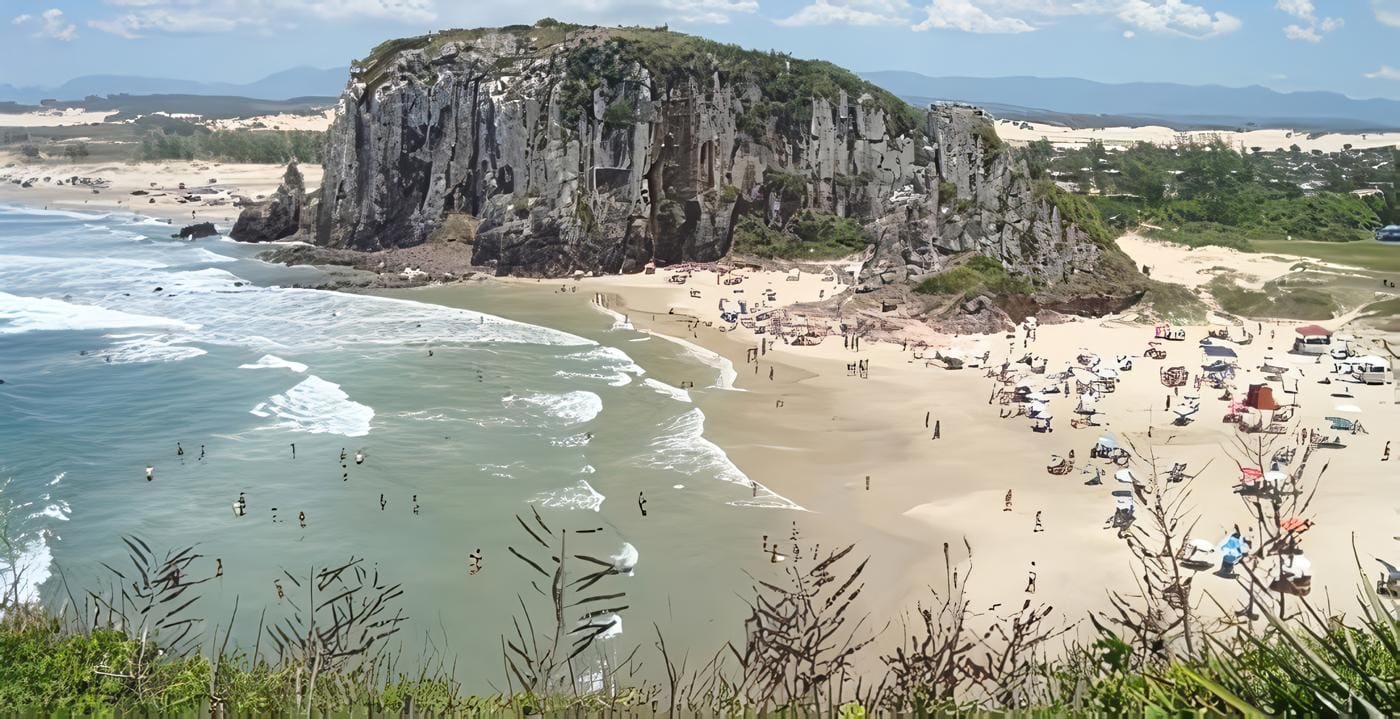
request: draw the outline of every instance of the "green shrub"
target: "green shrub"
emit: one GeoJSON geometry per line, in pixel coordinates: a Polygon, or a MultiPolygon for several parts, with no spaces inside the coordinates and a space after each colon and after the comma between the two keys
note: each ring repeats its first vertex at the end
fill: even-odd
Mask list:
{"type": "Polygon", "coordinates": [[[794,217],[786,231],[770,227],[759,218],[752,215],[742,216],[734,229],[733,250],[739,253],[772,259],[804,259],[815,260],[838,259],[864,249],[869,244],[864,229],[854,220],[814,210],[804,210],[794,217]]]}
{"type": "Polygon", "coordinates": [[[965,262],[939,274],[925,279],[915,286],[915,291],[922,294],[939,295],[980,294],[1005,295],[1028,294],[1035,290],[1033,285],[1027,278],[1010,275],[999,261],[980,255],[974,255],[965,262]]]}

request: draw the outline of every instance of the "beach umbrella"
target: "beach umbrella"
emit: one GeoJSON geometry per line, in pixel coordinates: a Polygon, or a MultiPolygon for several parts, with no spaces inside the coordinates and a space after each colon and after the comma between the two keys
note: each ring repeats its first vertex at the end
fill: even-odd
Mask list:
{"type": "Polygon", "coordinates": [[[1268,471],[1263,476],[1263,480],[1271,484],[1280,484],[1286,481],[1289,475],[1281,471],[1268,471]]]}
{"type": "Polygon", "coordinates": [[[1117,471],[1114,476],[1115,480],[1121,483],[1134,484],[1136,483],[1136,478],[1131,469],[1126,468],[1117,471]]]}
{"type": "Polygon", "coordinates": [[[1108,449],[1117,449],[1119,446],[1118,442],[1112,434],[1106,434],[1097,439],[1097,444],[1101,447],[1108,449]]]}
{"type": "Polygon", "coordinates": [[[1357,405],[1351,404],[1345,404],[1343,405],[1339,405],[1335,407],[1335,411],[1346,413],[1361,413],[1362,410],[1357,405]]]}
{"type": "Polygon", "coordinates": [[[1248,543],[1241,537],[1232,534],[1220,545],[1219,550],[1224,558],[1232,563],[1237,561],[1248,553],[1248,543]]]}

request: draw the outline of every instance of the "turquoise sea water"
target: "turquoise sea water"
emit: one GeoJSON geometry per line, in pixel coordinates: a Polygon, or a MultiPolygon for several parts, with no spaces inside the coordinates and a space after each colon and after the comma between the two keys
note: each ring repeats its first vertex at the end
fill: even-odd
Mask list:
{"type": "Polygon", "coordinates": [[[571,536],[570,551],[608,558],[631,546],[639,555],[634,573],[609,577],[603,586],[628,595],[620,624],[600,649],[606,657],[652,641],[651,622],[666,626],[669,641],[708,655],[739,633],[747,571],[763,571],[760,535],[790,525],[790,502],[757,488],[702,434],[704,418],[691,393],[722,392],[729,370],[679,345],[633,332],[578,297],[512,288],[473,289],[498,314],[553,318],[549,327],[403,299],[294,289],[320,280],[319,270],[268,265],[253,258],[259,248],[213,239],[191,243],[169,240],[169,225],[154,220],[0,208],[0,505],[12,543],[0,555],[0,577],[17,581],[22,594],[57,604],[113,581],[108,566],[129,567],[122,535],[139,536],[158,553],[193,545],[203,557],[185,579],[206,579],[194,610],[206,633],[227,622],[236,596],[241,604],[234,637],[246,647],[256,639],[258,614],[266,607],[268,623],[294,611],[273,583],[356,557],[405,590],[398,603],[410,620],[392,641],[415,657],[429,641],[454,658],[469,689],[501,685],[500,639],[532,575],[507,547],[530,551],[531,541],[514,520],[536,508],[555,529],[600,530],[571,536]],[[472,576],[469,555],[479,549],[482,569],[472,576]],[[233,511],[240,494],[246,497],[246,514],[233,511]],[[678,388],[681,377],[696,382],[689,393],[678,388]],[[637,506],[644,492],[648,517],[637,506]]]}

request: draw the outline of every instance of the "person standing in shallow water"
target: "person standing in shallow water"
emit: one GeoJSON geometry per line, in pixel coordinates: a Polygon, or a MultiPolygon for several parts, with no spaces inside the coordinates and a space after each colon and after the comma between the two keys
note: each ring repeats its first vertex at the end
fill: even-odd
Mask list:
{"type": "Polygon", "coordinates": [[[153,474],[154,470],[153,465],[149,464],[145,467],[145,472],[146,480],[149,482],[153,480],[153,474]]]}
{"type": "Polygon", "coordinates": [[[296,458],[296,450],[295,443],[290,443],[291,453],[292,460],[296,458]]]}

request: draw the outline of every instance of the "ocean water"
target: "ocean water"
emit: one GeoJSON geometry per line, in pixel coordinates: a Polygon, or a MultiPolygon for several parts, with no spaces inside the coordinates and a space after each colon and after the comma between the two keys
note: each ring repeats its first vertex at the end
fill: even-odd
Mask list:
{"type": "Polygon", "coordinates": [[[752,484],[704,434],[705,417],[694,401],[698,393],[730,391],[734,369],[701,349],[642,334],[578,297],[517,288],[479,288],[464,301],[497,313],[413,301],[435,295],[402,292],[391,298],[297,289],[320,280],[318,269],[260,263],[254,248],[215,238],[191,243],[169,240],[170,226],[150,219],[0,208],[0,511],[12,545],[0,553],[0,579],[17,580],[21,594],[58,605],[113,582],[110,567],[129,567],[121,536],[137,535],[159,554],[192,546],[202,557],[189,574],[203,580],[194,609],[207,642],[215,623],[227,627],[237,598],[234,639],[247,648],[256,640],[259,612],[269,624],[296,611],[275,586],[354,557],[404,589],[397,605],[409,619],[391,642],[409,658],[430,650],[454,660],[468,688],[502,687],[500,643],[523,594],[532,605],[531,570],[509,554],[511,546],[548,562],[514,519],[537,509],[555,531],[570,530],[568,554],[632,557],[634,571],[604,580],[607,591],[627,593],[622,625],[597,647],[600,656],[616,656],[653,641],[652,621],[665,628],[668,642],[707,654],[740,635],[748,573],[765,572],[760,535],[777,536],[792,524],[794,504],[752,484]],[[481,572],[469,572],[474,552],[482,554],[481,572]],[[244,515],[233,511],[240,494],[247,498],[244,515]]]}

